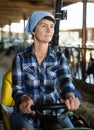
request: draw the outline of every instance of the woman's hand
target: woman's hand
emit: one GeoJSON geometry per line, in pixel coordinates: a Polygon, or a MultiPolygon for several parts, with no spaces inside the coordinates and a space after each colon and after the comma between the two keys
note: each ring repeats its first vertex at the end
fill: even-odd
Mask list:
{"type": "Polygon", "coordinates": [[[35,111],[33,109],[32,111],[30,107],[33,105],[34,105],[34,103],[32,99],[28,96],[24,95],[26,96],[22,96],[20,105],[19,106],[20,111],[25,114],[35,114],[35,111]]]}
{"type": "Polygon", "coordinates": [[[61,102],[64,102],[69,110],[70,110],[74,111],[78,109],[81,103],[80,104],[80,100],[71,93],[68,93],[67,95],[66,93],[65,100],[62,100],[61,98],[61,102]]]}
{"type": "Polygon", "coordinates": [[[65,103],[68,109],[71,110],[77,110],[79,108],[80,104],[80,102],[78,98],[73,95],[74,94],[68,93],[70,94],[66,94],[65,99],[66,97],[65,102],[65,103]]]}

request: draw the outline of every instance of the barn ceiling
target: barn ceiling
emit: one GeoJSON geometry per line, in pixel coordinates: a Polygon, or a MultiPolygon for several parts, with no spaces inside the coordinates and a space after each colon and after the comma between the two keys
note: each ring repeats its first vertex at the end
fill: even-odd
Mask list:
{"type": "MultiPolygon", "coordinates": [[[[12,22],[18,22],[22,19],[27,19],[33,11],[42,10],[48,11],[53,13],[55,10],[56,4],[56,0],[0,0],[0,26],[2,27],[7,24],[10,24],[12,22]]],[[[77,2],[82,2],[82,0],[62,0],[62,7],[77,2]]],[[[94,2],[94,0],[89,0],[87,1],[94,2]]]]}

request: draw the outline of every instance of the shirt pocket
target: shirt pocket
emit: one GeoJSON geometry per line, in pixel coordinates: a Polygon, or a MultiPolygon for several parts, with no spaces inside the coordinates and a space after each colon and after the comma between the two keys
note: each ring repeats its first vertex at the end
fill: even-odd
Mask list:
{"type": "Polygon", "coordinates": [[[25,66],[23,69],[25,76],[25,80],[29,81],[30,80],[34,80],[38,77],[36,77],[36,72],[34,67],[32,66],[25,66]]]}
{"type": "Polygon", "coordinates": [[[49,79],[53,80],[57,78],[57,67],[53,66],[49,67],[47,69],[47,74],[49,78],[49,79]]]}

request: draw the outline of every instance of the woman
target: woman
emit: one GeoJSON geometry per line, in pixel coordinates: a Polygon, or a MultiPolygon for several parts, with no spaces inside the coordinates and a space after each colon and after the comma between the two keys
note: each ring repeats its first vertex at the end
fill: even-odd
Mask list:
{"type": "MultiPolygon", "coordinates": [[[[51,13],[43,11],[37,11],[33,13],[32,14],[29,19],[26,27],[25,32],[33,35],[34,41],[32,45],[23,51],[18,53],[14,59],[12,69],[13,89],[13,93],[12,95],[15,101],[15,104],[14,111],[11,116],[11,121],[12,129],[15,130],[21,130],[22,127],[26,128],[26,130],[39,130],[41,120],[37,120],[35,111],[30,109],[31,106],[35,104],[39,104],[56,103],[64,101],[66,105],[69,110],[75,110],[79,108],[80,104],[79,95],[80,95],[73,84],[72,77],[68,65],[67,61],[65,57],[62,53],[52,49],[49,46],[49,42],[51,41],[54,34],[55,21],[54,17],[51,13]],[[58,82],[59,86],[57,87],[58,82]],[[57,90],[60,89],[59,91],[57,90]]],[[[64,120],[59,123],[59,127],[64,128],[69,127],[73,128],[73,126],[71,122],[67,116],[64,120]]],[[[45,115],[46,114],[50,113],[47,111],[45,111],[45,115]]],[[[44,123],[48,126],[50,124],[44,123]]],[[[55,124],[54,122],[53,125],[55,124]]]]}

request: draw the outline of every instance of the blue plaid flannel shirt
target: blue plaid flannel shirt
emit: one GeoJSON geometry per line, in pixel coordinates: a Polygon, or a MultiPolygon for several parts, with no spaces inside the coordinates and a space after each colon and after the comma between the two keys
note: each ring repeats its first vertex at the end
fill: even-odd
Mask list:
{"type": "Polygon", "coordinates": [[[13,61],[12,72],[13,87],[13,91],[12,95],[14,99],[16,104],[19,104],[21,99],[21,96],[26,95],[30,96],[33,100],[36,103],[40,104],[51,103],[55,103],[59,101],[60,96],[63,98],[65,98],[65,94],[69,92],[72,93],[76,94],[74,95],[79,97],[78,91],[76,91],[75,86],[74,86],[70,70],[68,64],[67,60],[64,55],[64,54],[58,51],[54,50],[49,47],[48,52],[46,56],[41,65],[38,64],[36,57],[33,52],[33,45],[30,47],[29,47],[23,51],[18,53],[15,57],[13,61]]]}

